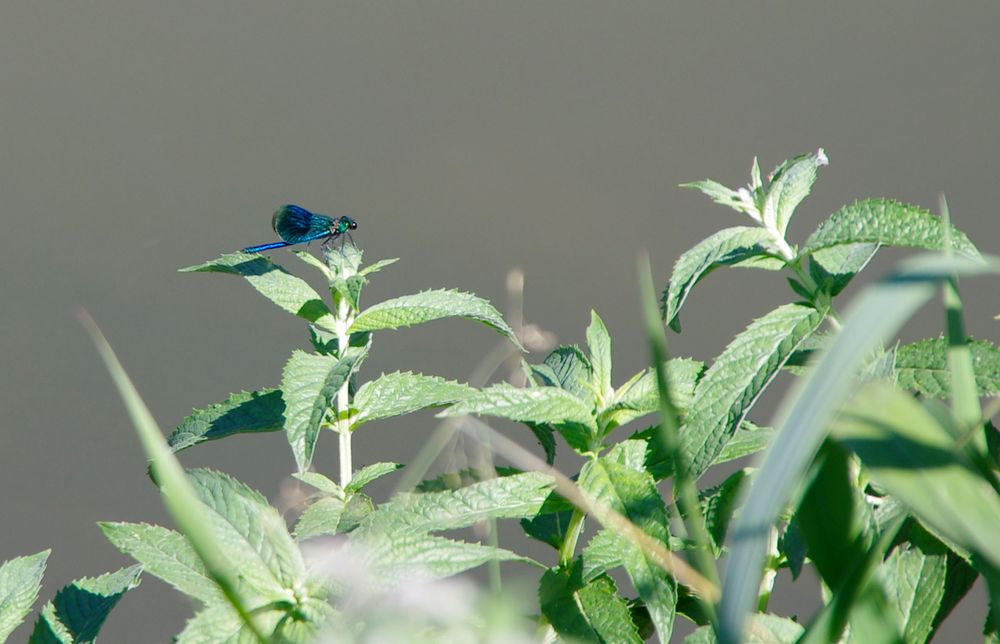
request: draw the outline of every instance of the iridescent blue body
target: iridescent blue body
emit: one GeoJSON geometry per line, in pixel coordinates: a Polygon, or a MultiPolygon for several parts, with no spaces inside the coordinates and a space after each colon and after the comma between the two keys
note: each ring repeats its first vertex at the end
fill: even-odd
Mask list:
{"type": "Polygon", "coordinates": [[[326,243],[357,228],[357,223],[348,216],[331,217],[313,213],[299,206],[289,204],[277,209],[272,218],[272,227],[283,241],[244,248],[243,252],[252,253],[304,243],[323,238],[326,243]]]}

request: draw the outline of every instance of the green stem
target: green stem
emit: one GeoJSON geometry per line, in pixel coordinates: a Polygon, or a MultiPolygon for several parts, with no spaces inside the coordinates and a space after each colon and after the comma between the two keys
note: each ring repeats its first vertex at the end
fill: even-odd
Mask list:
{"type": "MultiPolygon", "coordinates": [[[[336,403],[337,416],[334,427],[339,436],[340,484],[343,489],[350,483],[353,475],[351,436],[349,412],[350,406],[349,377],[337,392],[336,403]]],[[[350,335],[348,331],[354,319],[354,313],[348,300],[334,291],[336,327],[336,332],[338,344],[338,354],[341,358],[346,355],[350,341],[350,335]]],[[[343,278],[351,277],[345,269],[342,274],[343,278]]]]}
{"type": "Polygon", "coordinates": [[[780,254],[789,264],[795,259],[795,254],[794,252],[779,231],[769,226],[765,226],[765,229],[771,234],[772,239],[780,254]]]}
{"type": "Polygon", "coordinates": [[[772,594],[778,571],[779,552],[778,551],[778,533],[776,527],[771,527],[768,540],[768,562],[763,573],[759,591],[757,612],[767,612],[767,607],[772,594]]]}
{"type": "MultiPolygon", "coordinates": [[[[793,262],[789,262],[788,266],[793,272],[802,285],[813,295],[812,299],[817,302],[820,295],[819,287],[806,270],[801,265],[801,259],[793,262]]],[[[835,331],[839,332],[842,328],[842,323],[839,315],[834,309],[831,302],[826,305],[825,319],[835,331]]],[[[818,303],[818,306],[822,307],[822,303],[818,303]]]]}
{"type": "Polygon", "coordinates": [[[819,287],[808,272],[801,266],[801,259],[799,259],[788,263],[788,267],[792,270],[798,280],[809,292],[815,295],[818,293],[819,287]]]}
{"type": "Polygon", "coordinates": [[[585,514],[580,508],[575,508],[572,516],[569,522],[565,536],[559,550],[560,564],[567,565],[572,562],[574,556],[577,543],[582,529],[585,514]]]}

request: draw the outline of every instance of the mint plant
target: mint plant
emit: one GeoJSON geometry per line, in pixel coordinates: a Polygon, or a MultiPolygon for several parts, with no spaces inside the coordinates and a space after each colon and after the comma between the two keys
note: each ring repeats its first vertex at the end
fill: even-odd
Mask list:
{"type": "MultiPolygon", "coordinates": [[[[468,293],[435,289],[362,307],[362,288],[393,259],[366,265],[354,244],[325,251],[323,261],[304,251],[291,252],[326,279],[330,300],[265,256],[236,252],[185,270],[240,275],[269,300],[306,321],[313,351],[292,351],[275,388],[234,394],[221,403],[195,411],[165,439],[96,325],[91,330],[149,456],[150,472],[178,529],[134,523],[100,523],[106,538],[139,565],[69,585],[41,610],[30,641],[91,642],[117,599],[149,573],[191,598],[197,610],[176,642],[246,642],[512,640],[622,642],[675,639],[678,617],[697,626],[686,642],[928,641],[981,574],[992,601],[983,633],[996,642],[1000,591],[999,437],[989,419],[1000,407],[980,400],[1000,393],[1000,347],[966,335],[957,278],[1000,273],[1000,260],[982,255],[947,215],[887,199],[861,200],[837,210],[800,243],[790,236],[791,222],[828,158],[822,149],[783,162],[765,180],[755,159],[749,184],[734,190],[710,179],[684,185],[751,219],[748,225],[725,228],[692,247],[677,260],[656,306],[649,266],[640,262],[639,280],[652,366],[623,379],[613,369],[611,332],[593,311],[583,346],[558,346],[542,359],[522,359],[523,386],[500,382],[481,388],[420,373],[392,372],[364,382],[362,368],[378,332],[456,316],[486,324],[522,350],[515,331],[489,302],[468,293]],[[382,501],[367,492],[370,482],[398,472],[401,463],[353,464],[352,437],[370,423],[431,407],[515,466],[482,466],[427,479],[382,501]],[[782,273],[790,288],[788,302],[752,321],[711,360],[668,356],[664,326],[680,334],[680,313],[700,281],[722,266],[782,273]],[[227,474],[209,469],[184,470],[175,454],[204,442],[264,431],[284,431],[291,449],[295,477],[315,491],[291,527],[263,495],[227,474]],[[795,618],[767,611],[779,572],[798,578],[808,564],[821,578],[824,602],[814,615],[795,618]],[[850,307],[839,306],[846,285],[886,246],[926,250],[860,290],[850,307]],[[906,345],[893,340],[904,323],[939,291],[945,304],[944,334],[906,345]],[[535,572],[536,605],[512,609],[499,585],[498,562],[519,566],[519,578],[535,572]],[[753,417],[756,404],[782,372],[795,380],[771,426],[753,417]],[[497,521],[511,521],[548,551],[537,559],[498,541],[497,521]],[[336,434],[340,468],[336,479],[311,468],[324,429],[336,434]],[[457,586],[454,577],[483,564],[492,565],[494,586],[488,594],[457,586]],[[513,440],[491,431],[487,418],[502,418],[525,426],[513,440]],[[568,451],[574,472],[554,468],[558,450],[568,451]],[[702,478],[712,469],[723,482],[709,487],[702,478]],[[412,596],[426,599],[413,611],[412,596]]],[[[0,641],[26,617],[39,592],[47,551],[0,566],[0,641]]]]}

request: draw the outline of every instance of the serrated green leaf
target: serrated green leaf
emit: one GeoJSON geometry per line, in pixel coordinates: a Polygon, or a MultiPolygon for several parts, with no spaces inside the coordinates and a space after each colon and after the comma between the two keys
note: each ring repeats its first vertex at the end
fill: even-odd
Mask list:
{"type": "Polygon", "coordinates": [[[864,244],[844,244],[818,250],[811,254],[809,264],[809,273],[820,289],[831,295],[836,295],[843,291],[857,273],[861,271],[872,259],[880,246],[876,244],[862,243],[864,244]]]}
{"type": "Polygon", "coordinates": [[[615,584],[608,576],[602,576],[586,584],[582,578],[582,569],[579,562],[569,570],[549,569],[542,577],[539,588],[539,600],[542,613],[560,636],[570,641],[592,642],[637,643],[642,641],[625,602],[618,596],[615,584]]]}
{"type": "Polygon", "coordinates": [[[593,369],[589,359],[577,346],[559,346],[545,358],[543,365],[534,366],[535,374],[541,378],[543,385],[561,387],[582,400],[592,400],[593,392],[589,384],[592,378],[593,369]],[[548,370],[542,368],[547,366],[548,370]]]}
{"type": "Polygon", "coordinates": [[[30,611],[38,595],[50,550],[45,550],[36,554],[14,558],[4,562],[0,568],[0,642],[4,641],[23,621],[30,611]]]}
{"type": "Polygon", "coordinates": [[[406,532],[425,532],[447,530],[467,527],[490,518],[522,518],[535,516],[549,497],[554,483],[549,476],[534,471],[486,480],[458,489],[426,493],[404,493],[379,506],[360,527],[358,531],[367,533],[376,532],[396,535],[406,532]]]}
{"type": "MultiPolygon", "coordinates": [[[[305,596],[298,599],[294,605],[280,604],[258,609],[254,615],[268,635],[266,641],[284,644],[308,644],[316,641],[316,635],[334,611],[325,600],[314,597],[305,596]]],[[[187,624],[185,628],[174,641],[178,644],[258,644],[262,641],[248,629],[239,616],[230,606],[223,604],[213,604],[198,612],[187,624]]]]}
{"type": "Polygon", "coordinates": [[[554,430],[551,426],[547,425],[532,423],[524,423],[532,432],[539,444],[544,449],[546,464],[553,465],[556,455],[556,442],[554,436],[554,430]]]}
{"type": "Polygon", "coordinates": [[[750,469],[743,469],[730,474],[720,485],[701,491],[699,494],[705,526],[712,540],[712,545],[717,557],[721,554],[730,522],[744,489],[749,483],[750,469]]]}
{"type": "Polygon", "coordinates": [[[829,332],[817,331],[806,338],[802,342],[785,363],[784,368],[797,376],[801,376],[805,374],[808,363],[818,355],[821,350],[827,346],[833,336],[829,332]]]}
{"type": "MultiPolygon", "coordinates": [[[[268,635],[265,641],[286,644],[309,644],[316,641],[316,637],[332,609],[325,601],[307,597],[290,610],[260,610],[255,613],[255,618],[265,626],[268,635]]],[[[172,641],[176,644],[260,644],[261,640],[241,621],[239,616],[228,605],[213,605],[201,611],[189,620],[184,630],[172,641]]]]}
{"type": "Polygon", "coordinates": [[[688,460],[691,476],[697,479],[720,454],[730,436],[734,433],[761,393],[772,380],[801,342],[822,324],[825,315],[811,307],[798,304],[788,304],[780,307],[753,322],[731,342],[706,372],[696,387],[691,409],[682,426],[680,436],[685,456],[688,460]]]}
{"type": "Polygon", "coordinates": [[[193,412],[167,437],[167,442],[173,451],[177,452],[202,442],[220,439],[234,434],[278,431],[282,429],[285,421],[285,405],[280,389],[265,389],[257,392],[242,392],[230,395],[225,401],[193,412]]]}
{"type": "Polygon", "coordinates": [[[322,247],[323,256],[326,263],[335,275],[349,275],[359,273],[364,252],[351,241],[339,245],[335,246],[331,244],[322,247]]]}
{"type": "MultiPolygon", "coordinates": [[[[810,254],[822,249],[844,244],[873,243],[889,246],[939,250],[943,248],[944,230],[941,219],[920,207],[886,199],[868,199],[846,206],[831,215],[807,240],[801,254],[810,254]]],[[[954,250],[960,254],[976,259],[981,257],[980,253],[963,232],[952,226],[950,234],[954,250]]]]}
{"type": "Polygon", "coordinates": [[[958,604],[968,593],[979,576],[978,572],[961,557],[950,551],[946,554],[946,571],[944,592],[934,619],[929,640],[933,638],[937,631],[958,604]]]}
{"type": "Polygon", "coordinates": [[[330,496],[319,498],[309,504],[297,520],[294,530],[294,536],[299,541],[319,536],[334,535],[341,532],[340,526],[342,517],[345,511],[347,503],[344,499],[330,496]]]}
{"type": "Polygon", "coordinates": [[[493,471],[486,468],[469,467],[454,471],[445,472],[432,479],[426,479],[417,484],[413,491],[420,493],[449,491],[469,486],[475,483],[495,478],[499,476],[507,476],[522,472],[513,468],[496,467],[493,471]]]}
{"type": "Polygon", "coordinates": [[[331,270],[329,266],[320,260],[314,255],[308,251],[302,250],[290,250],[291,253],[308,265],[320,270],[327,279],[331,281],[336,277],[335,273],[331,270]]]}
{"type": "Polygon", "coordinates": [[[39,616],[29,640],[29,644],[86,644],[95,641],[105,620],[126,591],[138,586],[143,567],[136,565],[94,578],[83,578],[75,581],[59,590],[52,601],[46,604],[39,616]]]}
{"type": "Polygon", "coordinates": [[[992,536],[1000,532],[1000,501],[993,489],[955,449],[954,434],[940,425],[940,416],[931,413],[905,393],[878,382],[865,386],[833,424],[834,436],[859,455],[874,481],[902,502],[914,516],[961,547],[975,552],[995,566],[1000,566],[1000,543],[992,536]]]}
{"type": "Polygon", "coordinates": [[[259,640],[246,626],[235,611],[227,604],[216,604],[205,608],[188,621],[183,631],[177,636],[175,644],[259,644],[259,640]]]}
{"type": "Polygon", "coordinates": [[[217,272],[244,276],[256,290],[283,309],[329,331],[336,331],[335,319],[322,299],[304,280],[294,276],[265,256],[258,254],[234,253],[223,255],[217,259],[203,264],[180,269],[181,272],[217,272]]]}
{"type": "Polygon", "coordinates": [[[345,383],[367,354],[367,348],[345,350],[345,356],[339,359],[329,356],[309,354],[299,350],[295,350],[283,370],[281,392],[286,405],[285,416],[285,430],[300,472],[307,470],[312,460],[321,425],[329,412],[339,389],[345,383]]]}
{"type": "Polygon", "coordinates": [[[364,467],[353,475],[351,480],[346,487],[346,491],[351,493],[359,491],[365,486],[375,480],[381,477],[394,472],[404,467],[402,464],[390,462],[378,462],[364,467]]]}
{"type": "Polygon", "coordinates": [[[596,403],[598,407],[603,407],[606,401],[611,399],[614,394],[612,386],[612,370],[611,337],[604,323],[595,311],[591,311],[591,322],[586,331],[586,335],[592,368],[591,390],[596,394],[596,403]]]}
{"type": "Polygon", "coordinates": [[[804,379],[794,384],[779,413],[780,428],[765,457],[731,533],[741,535],[730,539],[730,558],[726,568],[719,614],[720,638],[727,643],[736,640],[758,597],[767,543],[768,528],[775,523],[805,474],[808,466],[827,433],[831,417],[854,385],[854,375],[874,349],[888,341],[908,318],[934,294],[938,283],[955,275],[980,275],[997,273],[1000,263],[993,257],[984,262],[925,255],[903,262],[901,268],[881,282],[866,288],[823,357],[804,379]]]}
{"type": "Polygon", "coordinates": [[[582,568],[582,579],[588,583],[614,569],[623,566],[622,537],[611,530],[601,529],[596,532],[583,549],[580,557],[582,568]]]}
{"type": "Polygon", "coordinates": [[[661,307],[664,320],[676,333],[681,331],[679,313],[689,294],[696,284],[716,268],[736,264],[757,256],[772,255],[775,251],[770,247],[771,235],[767,230],[757,227],[732,227],[717,232],[683,253],[676,262],[667,288],[662,293],[661,307]]]}
{"type": "MultiPolygon", "coordinates": [[[[803,626],[794,620],[771,614],[759,613],[751,616],[751,621],[748,626],[744,641],[748,644],[791,644],[798,641],[804,632],[803,626]]],[[[711,627],[707,626],[701,626],[684,639],[684,644],[714,644],[718,641],[711,627]]]]}
{"type": "Polygon", "coordinates": [[[517,421],[558,425],[562,423],[578,423],[594,428],[594,419],[591,407],[564,389],[549,386],[529,388],[517,388],[505,383],[501,383],[476,392],[438,414],[439,417],[449,417],[469,414],[495,416],[517,421]]]}
{"type": "MultiPolygon", "coordinates": [[[[602,423],[611,423],[615,426],[623,425],[642,416],[660,410],[655,371],[648,369],[638,374],[616,392],[613,402],[602,413],[602,423]]],[[[696,384],[704,368],[704,364],[696,360],[685,358],[675,358],[667,361],[666,368],[669,381],[669,392],[675,407],[683,413],[687,411],[692,401],[696,384]]]]}
{"type": "MultiPolygon", "coordinates": [[[[947,359],[948,341],[943,337],[937,337],[899,346],[896,351],[895,371],[898,385],[927,398],[947,398],[950,392],[951,382],[947,359]]],[[[977,388],[980,396],[994,396],[1000,393],[1000,348],[987,340],[970,340],[968,345],[971,355],[977,388]]]]}
{"type": "Polygon", "coordinates": [[[100,522],[99,526],[106,538],[118,549],[142,564],[144,571],[166,582],[181,592],[206,604],[210,604],[225,601],[217,585],[208,576],[204,566],[186,538],[180,533],[155,525],[132,523],[100,522]]]}
{"type": "MultiPolygon", "coordinates": [[[[843,639],[850,644],[906,644],[901,635],[902,629],[884,592],[878,584],[870,583],[853,598],[850,609],[849,629],[843,639]]],[[[817,644],[807,641],[802,644],[817,644]]]]}
{"type": "Polygon", "coordinates": [[[323,598],[311,597],[306,597],[296,605],[295,609],[287,612],[277,626],[274,632],[274,641],[291,644],[311,644],[321,640],[316,636],[326,628],[331,619],[336,613],[332,606],[323,598]]]}
{"type": "Polygon", "coordinates": [[[484,323],[504,335],[520,349],[522,348],[513,331],[500,314],[489,302],[470,293],[442,289],[426,291],[415,294],[387,300],[372,306],[359,313],[349,330],[353,332],[372,331],[383,329],[398,329],[446,317],[462,317],[484,323]]]}
{"type": "MultiPolygon", "coordinates": [[[[668,520],[666,508],[653,479],[647,472],[634,469],[605,458],[601,458],[585,463],[579,478],[580,488],[596,499],[606,504],[626,517],[651,537],[666,546],[669,542],[668,520]]],[[[676,582],[663,568],[625,538],[619,536],[619,549],[625,569],[645,604],[661,641],[669,641],[674,619],[677,599],[676,582]]]]}
{"type": "Polygon", "coordinates": [[[574,510],[573,506],[567,501],[553,492],[533,518],[525,518],[520,520],[521,527],[527,535],[558,550],[564,541],[574,510]]]}
{"type": "Polygon", "coordinates": [[[781,237],[785,236],[786,229],[795,209],[809,193],[816,178],[818,168],[829,163],[822,147],[816,153],[801,155],[785,161],[770,174],[767,194],[761,214],[765,225],[776,230],[781,237]]]}
{"type": "Polygon", "coordinates": [[[384,268],[397,262],[400,258],[387,259],[379,260],[359,270],[359,275],[365,276],[380,271],[384,268]]]}
{"type": "Polygon", "coordinates": [[[768,427],[761,427],[744,420],[712,464],[716,465],[757,453],[769,447],[776,433],[775,429],[768,427]]]}
{"type": "Polygon", "coordinates": [[[337,534],[347,533],[357,528],[374,510],[374,505],[370,497],[363,493],[359,492],[355,492],[349,498],[337,525],[337,534]]]}
{"type": "Polygon", "coordinates": [[[309,326],[310,338],[310,342],[318,354],[336,356],[339,352],[339,338],[335,333],[326,331],[311,325],[309,326]]]}
{"type": "Polygon", "coordinates": [[[786,267],[787,261],[783,258],[779,256],[765,255],[754,255],[729,265],[734,268],[740,268],[773,271],[780,271],[786,267]]]}
{"type": "Polygon", "coordinates": [[[882,586],[874,579],[879,565],[898,534],[904,518],[900,517],[891,522],[859,559],[854,560],[840,586],[810,623],[807,631],[797,642],[804,644],[821,644],[827,642],[840,641],[845,627],[850,623],[850,630],[847,639],[853,642],[871,642],[875,644],[903,644],[900,634],[902,630],[894,615],[882,586]]]}
{"type": "Polygon", "coordinates": [[[244,579],[261,594],[272,599],[289,599],[293,588],[304,579],[305,571],[300,552],[289,534],[283,518],[277,510],[269,505],[263,495],[228,475],[207,469],[194,469],[187,472],[188,479],[201,500],[210,511],[208,516],[212,532],[244,579]]]}
{"type": "Polygon", "coordinates": [[[904,628],[903,639],[907,642],[924,642],[929,641],[935,616],[944,597],[946,572],[946,550],[942,545],[937,552],[928,552],[914,544],[904,543],[895,548],[879,569],[881,580],[887,592],[890,605],[895,609],[904,628]]]}
{"type": "Polygon", "coordinates": [[[793,580],[798,580],[805,563],[807,552],[805,540],[797,522],[794,518],[787,523],[778,543],[779,553],[784,556],[793,580]]]}
{"type": "Polygon", "coordinates": [[[527,386],[560,386],[558,377],[552,368],[546,364],[532,365],[521,359],[522,369],[525,374],[527,386]]]}
{"type": "Polygon", "coordinates": [[[330,282],[331,290],[347,301],[351,308],[355,311],[359,310],[360,306],[360,294],[363,287],[367,282],[366,278],[358,274],[353,274],[346,278],[340,277],[334,277],[330,282]]]}
{"type": "Polygon", "coordinates": [[[458,541],[424,533],[403,532],[396,534],[364,534],[363,538],[355,538],[358,533],[352,533],[352,544],[358,546],[359,562],[367,565],[376,583],[384,587],[392,587],[399,584],[440,579],[456,575],[491,561],[518,561],[533,563],[530,559],[504,549],[458,541]]]}
{"type": "Polygon", "coordinates": [[[816,299],[813,293],[797,280],[792,278],[786,278],[790,288],[806,302],[811,302],[816,299]]]}
{"type": "Polygon", "coordinates": [[[617,443],[604,455],[605,459],[627,467],[636,471],[644,471],[646,462],[647,451],[649,447],[648,441],[640,439],[628,439],[617,443]]]}
{"type": "Polygon", "coordinates": [[[706,179],[704,180],[680,184],[680,187],[698,190],[710,198],[716,203],[726,206],[750,216],[760,222],[760,216],[751,194],[748,190],[744,189],[737,191],[729,188],[713,180],[706,179]]]}
{"type": "Polygon", "coordinates": [[[315,488],[320,491],[325,495],[331,496],[342,499],[346,496],[344,489],[334,481],[322,474],[315,472],[301,472],[292,474],[293,477],[315,488]]]}
{"type": "Polygon", "coordinates": [[[858,561],[863,558],[871,543],[873,535],[866,534],[863,510],[864,501],[856,485],[847,453],[837,445],[828,441],[821,450],[818,459],[821,464],[805,492],[797,510],[797,523],[807,545],[809,555],[827,587],[834,591],[838,590],[852,570],[843,563],[858,561]]]}
{"type": "MultiPolygon", "coordinates": [[[[745,419],[715,460],[713,465],[727,462],[762,451],[769,446],[776,432],[771,428],[758,426],[745,419]]],[[[660,437],[658,426],[653,426],[633,434],[630,439],[642,441],[646,446],[644,468],[658,481],[673,475],[673,465],[660,437]]]]}
{"type": "Polygon", "coordinates": [[[678,589],[678,600],[677,613],[684,616],[694,623],[700,626],[704,626],[709,625],[710,619],[706,612],[704,607],[699,598],[695,595],[685,586],[679,584],[678,589]]]}
{"type": "Polygon", "coordinates": [[[352,427],[357,427],[369,421],[393,417],[432,407],[438,407],[460,401],[476,391],[467,385],[435,376],[430,376],[408,372],[394,372],[365,383],[357,391],[353,403],[358,412],[352,419],[352,427]]]}
{"type": "Polygon", "coordinates": [[[111,347],[91,318],[83,317],[83,321],[122,398],[150,464],[150,474],[160,488],[164,503],[171,516],[191,543],[212,579],[217,583],[229,602],[259,639],[263,638],[253,621],[237,588],[240,582],[231,562],[210,526],[212,512],[203,505],[177,458],[171,451],[158,425],[128,376],[111,347]]]}

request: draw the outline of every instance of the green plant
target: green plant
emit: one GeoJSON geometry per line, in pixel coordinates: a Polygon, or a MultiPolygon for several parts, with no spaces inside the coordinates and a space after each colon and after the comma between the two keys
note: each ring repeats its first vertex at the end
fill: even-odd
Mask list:
{"type": "MultiPolygon", "coordinates": [[[[764,182],[755,159],[749,185],[736,191],[710,180],[684,184],[751,218],[754,225],[723,229],[679,257],[656,310],[648,264],[638,266],[652,366],[620,382],[614,378],[610,332],[595,312],[586,331],[586,349],[561,345],[539,362],[522,361],[525,387],[502,382],[481,388],[420,374],[395,372],[361,383],[359,372],[377,333],[455,315],[487,324],[520,349],[519,337],[490,303],[469,294],[437,289],[361,307],[363,285],[395,259],[364,266],[354,245],[325,252],[324,262],[301,250],[292,253],[322,273],[329,285],[331,306],[304,281],[262,256],[237,253],[186,270],[240,275],[275,304],[307,321],[314,352],[293,351],[277,388],[232,395],[220,404],[196,411],[165,440],[96,326],[91,331],[133,418],[178,531],[147,524],[101,523],[106,538],[141,565],[66,587],[41,613],[31,641],[91,641],[116,600],[147,572],[194,599],[199,610],[176,641],[310,641],[331,631],[342,641],[508,639],[624,642],[671,638],[678,615],[700,626],[686,641],[927,641],[981,574],[995,601],[1000,597],[998,437],[979,398],[1000,393],[1000,350],[992,342],[966,338],[957,276],[1000,273],[1000,261],[983,255],[948,219],[914,206],[883,199],[858,201],[835,212],[799,246],[786,237],[790,221],[828,159],[821,150],[781,163],[764,182]],[[709,365],[692,358],[668,358],[663,323],[680,333],[680,310],[700,280],[724,265],[785,273],[794,299],[753,321],[709,365]],[[381,502],[366,494],[366,485],[403,467],[391,462],[352,467],[351,437],[368,422],[437,407],[447,429],[475,437],[516,467],[481,466],[423,481],[428,456],[416,457],[398,493],[381,502]],[[174,453],[206,441],[261,431],[285,431],[297,468],[293,476],[316,490],[292,529],[261,494],[220,471],[182,469],[174,453]],[[823,583],[825,605],[803,624],[766,611],[775,577],[784,568],[797,578],[804,565],[814,565],[823,583]],[[884,245],[928,250],[862,290],[844,315],[834,306],[849,283],[884,245]],[[944,336],[899,346],[892,338],[919,307],[942,290],[946,309],[944,336]],[[536,607],[512,605],[499,587],[500,561],[538,570],[536,607]],[[748,419],[756,403],[782,371],[797,379],[771,429],[748,419]],[[495,521],[517,520],[525,534],[553,549],[542,562],[499,545],[495,521]],[[341,470],[336,481],[309,468],[323,428],[337,434],[341,470]],[[540,445],[539,456],[498,434],[472,415],[521,422],[540,445]],[[483,563],[491,565],[492,591],[484,594],[447,580],[483,563]],[[572,477],[552,467],[561,442],[580,465],[572,477]],[[416,586],[429,600],[414,609],[397,591],[416,586]],[[723,465],[720,485],[699,485],[706,472],[723,465]],[[455,531],[486,525],[485,544],[455,531]],[[757,467],[736,468],[732,461],[761,453],[757,467]],[[457,614],[440,613],[442,603],[463,606],[457,614]],[[728,555],[724,576],[717,562],[728,555]]],[[[7,562],[0,570],[0,640],[25,617],[36,597],[47,552],[7,562]]],[[[985,629],[995,639],[996,614],[985,629]]]]}

